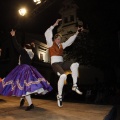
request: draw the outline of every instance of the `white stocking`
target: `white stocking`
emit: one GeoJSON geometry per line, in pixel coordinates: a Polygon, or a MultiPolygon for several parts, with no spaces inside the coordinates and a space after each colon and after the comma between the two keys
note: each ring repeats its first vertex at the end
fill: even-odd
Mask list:
{"type": "Polygon", "coordinates": [[[72,72],[73,84],[73,86],[77,86],[77,82],[78,74],[78,70],[79,64],[77,63],[73,63],[70,68],[72,72]]]}
{"type": "Polygon", "coordinates": [[[31,97],[32,96],[29,95],[25,96],[25,97],[29,105],[29,107],[32,103],[31,97]]]}
{"type": "Polygon", "coordinates": [[[63,86],[64,86],[64,82],[66,79],[67,78],[66,74],[62,74],[59,79],[58,82],[58,95],[61,96],[62,96],[63,86]]]}

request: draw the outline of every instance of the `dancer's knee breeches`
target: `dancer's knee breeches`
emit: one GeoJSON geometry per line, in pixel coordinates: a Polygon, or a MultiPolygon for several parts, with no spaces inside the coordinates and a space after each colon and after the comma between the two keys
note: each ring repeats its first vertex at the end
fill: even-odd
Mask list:
{"type": "Polygon", "coordinates": [[[71,71],[75,70],[73,69],[78,69],[79,65],[79,63],[75,62],[77,63],[73,63],[70,67],[71,71]]]}

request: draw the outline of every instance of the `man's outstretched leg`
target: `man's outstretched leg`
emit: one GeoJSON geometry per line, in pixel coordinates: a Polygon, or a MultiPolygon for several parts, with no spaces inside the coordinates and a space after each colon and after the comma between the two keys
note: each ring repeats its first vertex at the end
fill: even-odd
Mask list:
{"type": "Polygon", "coordinates": [[[76,92],[78,94],[82,95],[82,92],[78,89],[77,85],[78,71],[79,64],[77,63],[73,63],[70,68],[72,72],[73,84],[72,90],[76,92]]]}
{"type": "Polygon", "coordinates": [[[67,76],[64,74],[62,74],[59,79],[58,82],[58,92],[57,99],[57,103],[59,107],[62,107],[62,94],[64,83],[65,79],[66,81],[67,76]]]}

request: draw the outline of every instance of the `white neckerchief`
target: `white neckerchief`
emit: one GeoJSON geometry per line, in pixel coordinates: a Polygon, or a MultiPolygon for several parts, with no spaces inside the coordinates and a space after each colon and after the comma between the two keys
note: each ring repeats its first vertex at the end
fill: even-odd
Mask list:
{"type": "Polygon", "coordinates": [[[59,48],[60,48],[61,43],[60,45],[60,43],[58,44],[56,43],[59,48]]]}
{"type": "Polygon", "coordinates": [[[27,52],[31,60],[34,56],[34,52],[33,54],[32,49],[28,49],[24,48],[27,52]]]}

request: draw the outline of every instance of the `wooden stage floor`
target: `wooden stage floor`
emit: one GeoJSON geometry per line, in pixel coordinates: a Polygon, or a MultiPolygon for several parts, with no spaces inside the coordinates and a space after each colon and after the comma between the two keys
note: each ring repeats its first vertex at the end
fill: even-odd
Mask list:
{"type": "Polygon", "coordinates": [[[79,103],[63,102],[63,107],[61,108],[57,107],[56,101],[51,100],[47,100],[39,99],[32,98],[33,103],[35,106],[35,108],[33,110],[29,111],[25,111],[25,109],[27,105],[27,103],[25,103],[25,108],[24,106],[21,110],[18,106],[19,106],[19,98],[15,97],[5,97],[0,95],[0,120],[103,120],[104,118],[109,112],[112,108],[112,106],[106,105],[101,105],[87,104],[79,103]]]}

